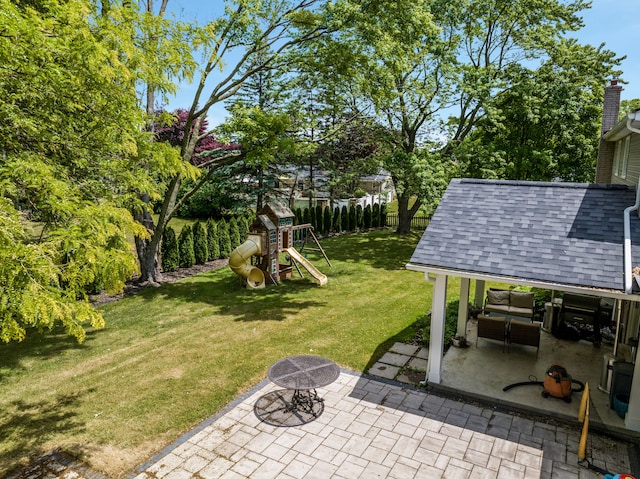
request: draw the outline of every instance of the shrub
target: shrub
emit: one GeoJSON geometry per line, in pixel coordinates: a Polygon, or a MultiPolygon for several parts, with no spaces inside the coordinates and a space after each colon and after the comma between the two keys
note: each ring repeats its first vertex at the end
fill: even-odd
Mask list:
{"type": "Polygon", "coordinates": [[[220,254],[219,240],[217,233],[217,225],[213,219],[208,219],[206,223],[207,236],[208,254],[208,260],[211,261],[219,258],[220,254]]]}
{"type": "Polygon", "coordinates": [[[191,226],[188,225],[182,228],[178,241],[180,258],[179,262],[179,266],[184,268],[193,266],[195,264],[194,243],[193,233],[191,226]]]}
{"type": "Polygon", "coordinates": [[[295,224],[298,225],[303,224],[303,216],[302,209],[299,207],[295,209],[295,224]]]}
{"type": "Polygon", "coordinates": [[[306,224],[311,224],[311,219],[310,215],[309,208],[305,208],[303,211],[303,223],[306,224]]]}
{"type": "Polygon", "coordinates": [[[380,226],[382,227],[386,227],[387,223],[387,206],[386,202],[381,203],[380,212],[380,226]]]}
{"type": "Polygon", "coordinates": [[[341,208],[341,227],[342,231],[349,231],[349,227],[348,210],[346,205],[341,208]]]}
{"type": "Polygon", "coordinates": [[[243,242],[241,237],[237,219],[234,217],[232,217],[229,222],[229,235],[231,243],[231,249],[238,247],[243,242]]]}
{"type": "Polygon", "coordinates": [[[168,272],[175,271],[179,266],[179,260],[180,258],[178,244],[175,233],[175,231],[171,226],[167,226],[163,234],[161,249],[161,263],[163,271],[168,272]]]}
{"type": "Polygon", "coordinates": [[[335,207],[333,217],[333,229],[336,233],[340,233],[341,231],[342,220],[341,219],[341,212],[339,207],[335,207]]]}
{"type": "Polygon", "coordinates": [[[372,216],[372,212],[371,205],[367,205],[364,209],[363,221],[363,225],[364,229],[368,229],[371,228],[372,216]]]}
{"type": "Polygon", "coordinates": [[[372,227],[376,228],[380,226],[380,206],[377,202],[373,205],[372,214],[372,227]]]}
{"type": "Polygon", "coordinates": [[[220,258],[228,258],[232,252],[232,248],[228,225],[224,219],[218,223],[218,235],[220,254],[220,258]]]}
{"type": "Polygon", "coordinates": [[[196,264],[205,264],[208,260],[208,249],[207,234],[200,221],[199,220],[194,223],[192,230],[194,246],[194,258],[196,264]]]}
{"type": "Polygon", "coordinates": [[[324,233],[323,209],[321,205],[316,205],[315,209],[316,227],[317,232],[320,234],[324,233]]]}
{"type": "Polygon", "coordinates": [[[331,232],[333,223],[332,222],[332,215],[331,208],[327,206],[324,210],[324,219],[323,223],[324,227],[324,232],[325,234],[331,232]]]}
{"type": "Polygon", "coordinates": [[[356,208],[356,225],[358,229],[363,229],[363,209],[362,205],[358,204],[356,208]]]}
{"type": "Polygon", "coordinates": [[[355,231],[357,228],[357,224],[356,219],[357,221],[356,210],[355,205],[351,204],[349,208],[348,219],[349,231],[355,231]]]}

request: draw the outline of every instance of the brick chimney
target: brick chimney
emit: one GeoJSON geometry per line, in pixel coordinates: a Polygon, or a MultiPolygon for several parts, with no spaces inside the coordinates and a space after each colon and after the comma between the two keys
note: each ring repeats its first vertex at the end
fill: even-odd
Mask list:
{"type": "Polygon", "coordinates": [[[603,135],[614,127],[618,122],[618,118],[620,106],[620,100],[622,88],[617,79],[612,79],[609,86],[605,86],[601,134],[597,160],[595,183],[611,183],[614,157],[615,143],[611,142],[607,142],[602,139],[603,135]]]}

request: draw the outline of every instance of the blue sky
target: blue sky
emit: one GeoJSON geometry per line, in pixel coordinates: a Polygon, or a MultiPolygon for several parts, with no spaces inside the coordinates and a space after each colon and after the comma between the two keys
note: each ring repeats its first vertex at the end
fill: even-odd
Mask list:
{"type": "MultiPolygon", "coordinates": [[[[582,43],[597,46],[604,42],[606,48],[613,51],[619,56],[627,56],[622,65],[623,74],[620,78],[628,83],[623,85],[622,100],[640,98],[640,47],[638,43],[637,36],[640,31],[640,2],[636,0],[593,0],[591,9],[582,12],[585,27],[572,35],[582,43]]],[[[169,5],[179,18],[186,21],[195,19],[202,25],[220,14],[223,2],[219,0],[170,0],[169,5]]],[[[178,93],[175,98],[171,99],[165,109],[172,111],[178,108],[186,108],[190,106],[193,98],[194,85],[182,84],[178,93]]],[[[215,126],[224,120],[226,113],[223,106],[219,105],[211,109],[208,117],[210,126],[215,126]]]]}

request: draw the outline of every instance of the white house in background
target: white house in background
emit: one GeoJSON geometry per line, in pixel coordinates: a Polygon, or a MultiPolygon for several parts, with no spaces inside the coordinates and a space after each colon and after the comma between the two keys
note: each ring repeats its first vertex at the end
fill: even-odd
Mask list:
{"type": "MultiPolygon", "coordinates": [[[[361,197],[333,199],[333,207],[349,206],[353,204],[364,207],[376,203],[389,202],[394,199],[395,193],[391,176],[387,171],[381,169],[378,173],[364,176],[360,179],[359,187],[365,194],[361,197]]],[[[312,182],[310,176],[308,167],[289,166],[278,170],[276,188],[280,190],[283,196],[289,197],[296,206],[308,206],[309,196],[312,182]]],[[[313,196],[315,204],[325,207],[330,205],[331,201],[327,189],[328,175],[320,169],[315,169],[313,173],[313,196]]]]}

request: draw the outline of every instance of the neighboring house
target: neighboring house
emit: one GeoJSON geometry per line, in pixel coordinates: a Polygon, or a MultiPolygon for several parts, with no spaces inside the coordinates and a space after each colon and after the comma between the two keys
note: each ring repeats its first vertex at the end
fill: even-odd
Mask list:
{"type": "MultiPolygon", "coordinates": [[[[476,304],[482,303],[486,280],[563,292],[580,293],[616,301],[616,312],[627,327],[614,348],[624,361],[635,362],[636,347],[632,346],[639,333],[640,300],[631,269],[640,264],[640,197],[637,186],[640,175],[640,130],[636,129],[640,115],[636,111],[621,122],[617,122],[621,87],[614,82],[605,90],[605,110],[596,179],[600,184],[558,183],[456,179],[450,183],[430,223],[406,267],[410,270],[423,272],[433,284],[431,327],[427,382],[441,384],[447,287],[448,277],[461,278],[458,334],[465,335],[470,280],[476,280],[476,304]]],[[[624,419],[627,430],[640,431],[640,368],[634,368],[628,413],[624,419]]],[[[603,364],[593,364],[599,370],[603,364]]]]}
{"type": "MultiPolygon", "coordinates": [[[[314,205],[319,205],[323,207],[330,206],[331,201],[327,186],[328,182],[328,175],[320,169],[315,169],[313,173],[313,181],[311,180],[308,167],[299,167],[292,166],[279,169],[277,188],[281,190],[284,196],[289,196],[295,206],[308,206],[309,197],[312,189],[314,205]]],[[[366,195],[356,198],[333,199],[333,207],[339,207],[359,204],[364,207],[369,204],[393,201],[394,189],[390,174],[386,171],[381,169],[377,174],[364,176],[360,179],[359,188],[364,191],[366,195]]]]}

